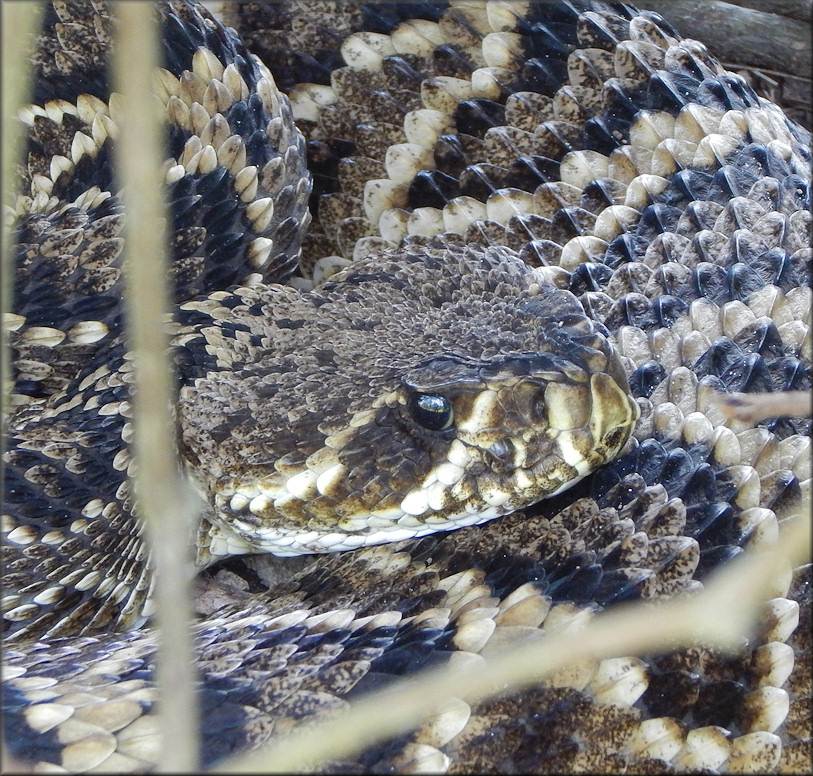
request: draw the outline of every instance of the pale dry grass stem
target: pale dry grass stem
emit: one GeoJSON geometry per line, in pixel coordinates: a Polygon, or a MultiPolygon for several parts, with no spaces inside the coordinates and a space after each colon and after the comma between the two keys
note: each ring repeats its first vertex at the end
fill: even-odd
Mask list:
{"type": "MultiPolygon", "coordinates": [[[[0,158],[2,179],[3,215],[2,242],[0,246],[0,258],[2,262],[0,269],[0,312],[5,314],[10,308],[13,272],[12,245],[9,224],[11,217],[7,210],[9,203],[13,202],[19,185],[16,170],[21,158],[24,134],[17,118],[18,109],[26,102],[30,91],[30,69],[27,65],[34,32],[38,26],[42,8],[40,3],[32,2],[0,3],[2,38],[2,66],[3,82],[0,96],[2,116],[2,149],[0,158]]],[[[0,449],[6,449],[6,415],[8,411],[8,396],[11,383],[9,379],[9,358],[6,334],[4,330],[0,351],[0,374],[3,380],[0,402],[2,406],[2,421],[0,425],[0,449]]],[[[2,760],[6,769],[25,770],[9,756],[3,743],[2,760]]],[[[3,470],[0,466],[0,493],[4,487],[3,470]]]]}
{"type": "Polygon", "coordinates": [[[440,668],[431,669],[397,683],[376,696],[360,700],[345,712],[250,754],[235,757],[213,770],[225,773],[255,773],[308,771],[331,759],[344,759],[376,742],[414,728],[454,698],[470,703],[521,689],[539,681],[558,670],[583,661],[664,652],[699,643],[725,651],[738,649],[760,615],[760,606],[770,595],[776,579],[808,560],[811,534],[809,503],[800,506],[802,517],[788,520],[774,549],[749,552],[716,573],[698,595],[653,604],[645,601],[619,606],[596,616],[581,630],[536,638],[489,659],[486,667],[477,670],[440,668]]]}
{"type": "Polygon", "coordinates": [[[122,97],[123,120],[115,149],[116,167],[126,209],[126,308],[128,315],[128,339],[135,369],[132,457],[136,465],[133,484],[138,514],[143,518],[150,543],[154,577],[155,620],[159,635],[157,677],[162,748],[157,770],[166,772],[195,770],[198,763],[197,707],[194,686],[196,676],[191,627],[191,580],[193,568],[191,549],[197,505],[184,486],[178,455],[173,407],[176,389],[166,326],[172,315],[168,285],[167,212],[163,194],[164,128],[159,104],[152,94],[153,74],[160,64],[160,26],[152,3],[118,2],[116,12],[118,17],[113,84],[122,97]]]}

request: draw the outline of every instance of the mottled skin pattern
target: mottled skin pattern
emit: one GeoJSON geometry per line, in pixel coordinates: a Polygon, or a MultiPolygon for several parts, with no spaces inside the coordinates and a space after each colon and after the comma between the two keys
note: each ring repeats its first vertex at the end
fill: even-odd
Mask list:
{"type": "MultiPolygon", "coordinates": [[[[754,429],[724,418],[711,392],[810,388],[810,138],[692,41],[682,41],[658,16],[620,5],[502,4],[363,6],[313,3],[225,8],[226,19],[269,67],[292,107],[274,91],[264,70],[230,35],[183,3],[167,16],[167,72],[158,83],[171,129],[167,184],[173,214],[182,449],[196,487],[210,499],[198,539],[199,563],[261,547],[288,554],[268,518],[286,504],[306,549],[331,515],[341,526],[322,547],[336,549],[358,529],[351,516],[360,505],[387,528],[412,529],[428,514],[461,512],[444,494],[455,488],[463,507],[483,497],[483,520],[537,500],[560,483],[521,487],[540,456],[550,454],[568,477],[588,458],[586,427],[601,459],[625,442],[624,423],[641,414],[622,456],[564,492],[491,522],[448,533],[318,557],[266,591],[210,615],[198,625],[204,765],[274,737],[394,678],[452,658],[480,667],[483,656],[536,630],[554,630],[619,601],[696,592],[708,573],[749,546],[768,545],[809,486],[809,420],[773,418],[754,429]],[[375,445],[376,474],[358,494],[349,485],[375,445]],[[295,275],[289,288],[265,285],[295,275]]],[[[149,578],[126,483],[130,366],[119,340],[121,206],[112,195],[108,140],[115,132],[116,99],[108,100],[103,61],[110,29],[100,5],[67,4],[49,10],[37,70],[28,159],[18,211],[18,303],[8,325],[18,369],[10,451],[6,453],[4,609],[8,643],[3,670],[7,744],[17,757],[76,770],[143,770],[155,763],[157,735],[150,676],[155,644],[150,630],[103,635],[142,621],[149,578]],[[24,643],[41,632],[67,641],[24,643]]],[[[810,768],[810,578],[806,566],[780,580],[757,628],[733,657],[697,645],[662,656],[631,657],[569,667],[539,687],[478,704],[451,704],[441,719],[331,767],[342,770],[558,771],[804,771],[810,768]]],[[[238,569],[253,587],[263,564],[250,560],[238,569]]]]}

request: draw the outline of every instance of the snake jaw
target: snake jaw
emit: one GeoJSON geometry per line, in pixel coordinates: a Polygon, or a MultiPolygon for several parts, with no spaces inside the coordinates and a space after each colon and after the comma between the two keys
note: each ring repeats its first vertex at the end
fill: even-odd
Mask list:
{"type": "Polygon", "coordinates": [[[236,549],[285,555],[339,551],[411,538],[485,522],[562,492],[617,455],[630,437],[639,411],[613,350],[600,336],[601,352],[592,349],[587,369],[564,359],[534,354],[525,359],[513,357],[501,366],[478,367],[479,381],[470,375],[453,388],[444,386],[455,420],[452,428],[434,431],[410,426],[408,393],[391,392],[373,402],[378,410],[352,414],[346,429],[327,434],[324,445],[298,467],[277,466],[275,471],[253,479],[234,479],[218,483],[209,544],[210,555],[217,555],[217,546],[232,555],[236,549]],[[407,426],[433,454],[424,474],[405,484],[398,468],[382,478],[377,496],[366,503],[348,483],[355,476],[349,464],[354,449],[364,448],[363,435],[390,423],[407,426]]]}

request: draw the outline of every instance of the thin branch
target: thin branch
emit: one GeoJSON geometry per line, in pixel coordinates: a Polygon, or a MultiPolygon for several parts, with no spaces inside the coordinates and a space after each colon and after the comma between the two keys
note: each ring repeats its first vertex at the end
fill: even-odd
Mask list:
{"type": "Polygon", "coordinates": [[[755,423],[769,418],[780,417],[803,417],[810,416],[813,405],[813,395],[808,391],[789,391],[781,392],[747,394],[743,393],[719,394],[716,398],[717,403],[728,418],[751,423],[755,423]]]}
{"type": "MultiPolygon", "coordinates": [[[[540,631],[539,637],[489,659],[487,668],[475,673],[468,669],[435,668],[400,682],[388,689],[353,705],[346,714],[308,726],[307,731],[298,731],[252,754],[233,758],[214,771],[225,773],[262,773],[313,769],[326,760],[345,758],[371,744],[417,726],[452,697],[469,703],[530,685],[561,668],[588,659],[602,659],[672,650],[699,642],[724,650],[734,650],[741,645],[740,637],[756,619],[765,596],[775,578],[785,570],[789,560],[794,567],[805,561],[810,542],[810,521],[797,518],[786,528],[773,552],[749,552],[717,573],[700,595],[656,603],[642,602],[617,607],[598,615],[577,633],[546,636],[540,631]]],[[[804,515],[810,506],[802,507],[804,515]]]]}
{"type": "MultiPolygon", "coordinates": [[[[24,135],[23,126],[17,117],[19,109],[28,98],[31,85],[32,69],[27,65],[42,11],[41,4],[32,2],[0,4],[2,16],[2,71],[4,75],[2,93],[2,175],[3,205],[7,206],[14,201],[20,185],[19,179],[15,172],[16,165],[20,162],[24,135]]],[[[8,216],[4,208],[2,236],[2,275],[4,281],[0,290],[0,313],[10,309],[11,284],[7,281],[14,276],[13,254],[11,233],[8,227],[8,216]]],[[[0,352],[0,372],[4,377],[8,375],[8,354],[4,338],[0,352]]],[[[5,413],[9,384],[4,382],[2,393],[3,409],[5,413]]],[[[0,424],[3,444],[5,450],[5,424],[0,424]]],[[[0,486],[3,475],[0,467],[0,486]]]]}
{"type": "Polygon", "coordinates": [[[772,68],[783,72],[810,77],[812,63],[809,25],[799,20],[721,0],[647,0],[646,7],[663,15],[683,36],[703,41],[721,59],[747,65],[772,68]]]}
{"type": "MultiPolygon", "coordinates": [[[[15,174],[15,167],[20,161],[24,135],[23,127],[17,117],[18,110],[29,97],[32,70],[27,64],[34,40],[34,35],[39,26],[42,8],[40,3],[21,2],[0,4],[2,35],[2,71],[3,75],[2,102],[2,179],[3,205],[7,206],[14,201],[19,188],[19,178],[15,174]]],[[[0,289],[0,314],[11,309],[11,284],[9,279],[14,277],[14,267],[11,231],[8,227],[8,217],[4,211],[2,234],[2,271],[0,275],[4,280],[0,289]]],[[[4,380],[0,397],[3,419],[8,411],[8,398],[11,382],[5,377],[10,374],[7,341],[5,335],[0,345],[0,373],[4,380]]],[[[7,769],[21,770],[23,766],[9,755],[3,741],[2,752],[2,761],[7,769]]],[[[0,425],[0,449],[6,450],[6,425],[4,421],[0,425]]],[[[4,492],[4,469],[0,466],[0,492],[4,492]]]]}
{"type": "Polygon", "coordinates": [[[155,570],[154,594],[159,640],[157,675],[163,743],[158,769],[165,772],[195,769],[198,761],[198,729],[195,691],[195,665],[191,629],[191,599],[188,581],[192,575],[190,551],[194,514],[181,479],[176,447],[175,419],[172,410],[175,390],[166,325],[171,310],[166,281],[168,274],[166,221],[162,169],[165,154],[162,122],[152,88],[152,76],[159,63],[159,30],[154,6],[150,3],[124,2],[117,3],[118,33],[114,64],[114,82],[122,96],[123,118],[116,150],[117,173],[124,189],[126,209],[127,291],[128,333],[135,366],[134,432],[133,455],[137,465],[133,479],[139,514],[144,518],[155,570]]]}

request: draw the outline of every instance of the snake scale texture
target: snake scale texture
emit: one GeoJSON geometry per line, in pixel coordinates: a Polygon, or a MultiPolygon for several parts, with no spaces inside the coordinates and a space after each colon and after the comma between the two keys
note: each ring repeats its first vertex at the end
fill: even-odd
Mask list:
{"type": "MultiPolygon", "coordinates": [[[[534,634],[573,628],[617,602],[687,596],[746,547],[769,547],[810,488],[810,419],[777,417],[752,425],[726,417],[714,394],[810,389],[810,136],[694,41],[682,39],[660,16],[619,3],[452,2],[374,5],[324,2],[226,5],[211,10],[183,1],[161,6],[165,67],[154,80],[167,120],[167,182],[176,308],[171,337],[178,376],[178,436],[184,471],[203,505],[195,546],[204,577],[241,579],[246,589],[196,622],[203,767],[265,743],[430,665],[482,665],[484,657],[534,634]],[[269,590],[263,555],[283,556],[269,590]]],[[[129,491],[132,366],[123,339],[121,234],[124,217],[110,158],[121,109],[106,72],[114,25],[106,2],[49,4],[34,58],[34,94],[21,116],[28,133],[14,220],[16,267],[13,312],[4,319],[14,365],[3,505],[3,695],[5,746],[18,761],[52,771],[145,771],[154,767],[158,743],[149,561],[129,491]]],[[[453,700],[425,725],[326,767],[339,772],[809,772],[811,765],[810,566],[787,570],[735,655],[698,644],[663,654],[580,662],[534,686],[470,704],[453,700]]]]}

